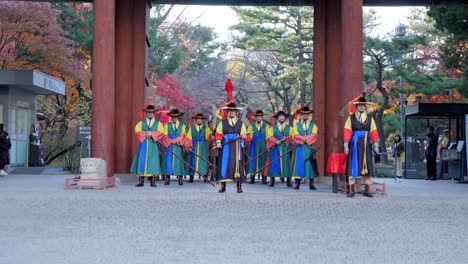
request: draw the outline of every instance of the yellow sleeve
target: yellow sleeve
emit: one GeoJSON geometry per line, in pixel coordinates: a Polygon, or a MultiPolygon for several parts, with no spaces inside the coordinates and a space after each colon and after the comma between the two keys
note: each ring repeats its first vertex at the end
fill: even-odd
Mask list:
{"type": "Polygon", "coordinates": [[[218,134],[223,135],[223,129],[222,122],[220,122],[217,127],[216,132],[218,134]]]}
{"type": "Polygon", "coordinates": [[[187,139],[192,140],[192,127],[190,127],[189,126],[188,131],[186,134],[187,139]]]}
{"type": "Polygon", "coordinates": [[[208,141],[211,136],[211,131],[212,133],[211,128],[207,127],[206,127],[205,137],[207,141],[208,141]]]}
{"type": "MultiPolygon", "coordinates": [[[[346,121],[345,123],[345,127],[343,128],[347,129],[352,130],[351,120],[351,116],[349,116],[346,121]]],[[[371,121],[371,127],[372,125],[373,121],[372,123],[371,121]]]]}
{"type": "Polygon", "coordinates": [[[180,124],[182,125],[181,134],[182,135],[186,135],[187,133],[186,129],[186,125],[184,124],[180,124]]]}
{"type": "Polygon", "coordinates": [[[295,123],[292,128],[292,136],[299,134],[297,128],[297,123],[295,123]]]}
{"type": "Polygon", "coordinates": [[[247,135],[247,130],[244,124],[242,124],[241,131],[240,135],[243,136],[243,135],[247,135]]]}
{"type": "Polygon", "coordinates": [[[162,123],[160,121],[158,124],[157,131],[158,131],[162,133],[164,133],[164,127],[162,123]]]}
{"type": "Polygon", "coordinates": [[[295,135],[295,131],[296,131],[294,126],[290,126],[289,136],[294,136],[295,135]]]}
{"type": "Polygon", "coordinates": [[[142,122],[141,121],[137,123],[137,126],[136,124],[134,131],[135,129],[135,133],[143,131],[142,130],[142,122]]]}
{"type": "Polygon", "coordinates": [[[163,128],[163,133],[164,135],[168,135],[168,124],[166,124],[163,128]]]}
{"type": "Polygon", "coordinates": [[[313,134],[317,135],[318,131],[318,128],[316,124],[314,122],[314,126],[312,130],[312,134],[313,134]]]}
{"type": "MultiPolygon", "coordinates": [[[[251,133],[253,132],[252,124],[248,126],[246,133],[250,134],[251,133]]],[[[243,126],[244,128],[244,123],[243,126]]]]}
{"type": "Polygon", "coordinates": [[[271,126],[267,126],[266,131],[266,138],[268,138],[272,136],[273,136],[273,127],[271,126]]]}
{"type": "MultiPolygon", "coordinates": [[[[376,125],[374,118],[371,118],[371,122],[370,131],[373,131],[377,130],[376,125]]],[[[351,127],[351,122],[349,117],[349,123],[350,123],[349,127],[351,127]]]]}

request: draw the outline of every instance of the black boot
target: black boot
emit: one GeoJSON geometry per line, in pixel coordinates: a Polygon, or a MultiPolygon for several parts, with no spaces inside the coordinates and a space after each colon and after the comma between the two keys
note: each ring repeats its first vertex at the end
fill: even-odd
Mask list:
{"type": "Polygon", "coordinates": [[[354,197],[355,193],[354,186],[354,184],[353,184],[349,186],[349,189],[347,194],[348,196],[348,197],[352,198],[350,197],[354,197]]]}
{"type": "Polygon", "coordinates": [[[310,179],[309,182],[310,182],[309,187],[310,190],[317,190],[316,186],[315,188],[315,183],[314,179],[310,179]]]}
{"type": "Polygon", "coordinates": [[[190,175],[189,181],[187,182],[192,183],[194,180],[194,175],[190,175]]]}
{"type": "Polygon", "coordinates": [[[284,177],[280,177],[280,180],[283,184],[284,180],[284,177]]]}
{"type": "Polygon", "coordinates": [[[255,175],[251,175],[250,178],[250,184],[254,184],[255,182],[255,175]]]}
{"type": "Polygon", "coordinates": [[[226,190],[226,184],[227,183],[223,182],[221,183],[221,187],[219,191],[220,193],[224,193],[226,190]]]}
{"type": "Polygon", "coordinates": [[[262,182],[263,184],[267,184],[267,177],[262,175],[262,182]]]}
{"type": "Polygon", "coordinates": [[[242,184],[239,180],[237,183],[237,193],[242,193],[243,192],[242,189],[242,184]]]}
{"type": "Polygon", "coordinates": [[[287,179],[287,187],[293,187],[292,182],[290,177],[288,178],[287,179]]]}
{"type": "Polygon", "coordinates": [[[301,179],[295,179],[295,181],[296,185],[292,188],[298,190],[300,187],[301,179]]]}
{"type": "Polygon", "coordinates": [[[267,186],[272,187],[274,187],[275,183],[275,178],[274,177],[270,177],[270,184],[267,186]]]}
{"type": "Polygon", "coordinates": [[[178,176],[178,185],[183,185],[183,178],[184,180],[183,176],[178,176]]]}
{"type": "Polygon", "coordinates": [[[134,186],[137,187],[143,187],[144,185],[144,178],[143,176],[139,176],[138,181],[139,179],[138,183],[134,186]]]}
{"type": "Polygon", "coordinates": [[[370,191],[370,186],[366,184],[365,187],[364,196],[372,198],[373,196],[371,192],[370,191]]]}
{"type": "Polygon", "coordinates": [[[170,175],[165,175],[165,181],[164,185],[169,185],[170,183],[170,175]]]}
{"type": "Polygon", "coordinates": [[[155,176],[151,176],[150,182],[150,186],[153,187],[157,187],[156,182],[156,177],[155,176]]]}

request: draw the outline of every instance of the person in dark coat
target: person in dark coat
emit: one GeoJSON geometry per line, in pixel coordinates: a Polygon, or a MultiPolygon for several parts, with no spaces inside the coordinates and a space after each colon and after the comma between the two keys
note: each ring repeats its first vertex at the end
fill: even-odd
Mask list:
{"type": "Polygon", "coordinates": [[[242,109],[233,102],[231,102],[226,106],[221,109],[228,111],[228,117],[224,119],[218,124],[215,137],[216,139],[216,146],[219,150],[219,156],[217,170],[217,182],[221,184],[220,194],[226,192],[226,182],[237,182],[237,193],[242,193],[242,182],[245,174],[242,157],[243,142],[247,136],[246,128],[242,121],[239,118],[239,110],[242,109]]]}
{"type": "Polygon", "coordinates": [[[436,180],[437,174],[436,162],[437,152],[438,137],[434,134],[434,127],[430,126],[427,129],[427,140],[428,144],[425,153],[427,164],[427,175],[426,180],[436,180]]]}
{"type": "Polygon", "coordinates": [[[5,165],[10,164],[10,156],[9,151],[11,147],[11,144],[8,133],[5,131],[4,124],[0,124],[0,176],[3,176],[8,175],[4,170],[5,165]]]}

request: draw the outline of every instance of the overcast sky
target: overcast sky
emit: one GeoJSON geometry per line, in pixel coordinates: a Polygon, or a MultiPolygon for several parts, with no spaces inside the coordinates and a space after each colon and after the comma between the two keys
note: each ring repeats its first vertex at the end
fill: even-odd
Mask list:
{"type": "MultiPolygon", "coordinates": [[[[229,38],[229,34],[228,30],[229,26],[236,24],[238,20],[229,6],[197,6],[193,5],[187,7],[185,15],[192,20],[197,20],[200,24],[209,26],[214,28],[219,37],[220,40],[226,40],[229,38]]],[[[411,7],[372,7],[377,11],[381,21],[381,25],[380,32],[385,33],[392,32],[397,24],[401,23],[406,24],[406,17],[409,13],[411,7]]],[[[185,6],[177,6],[173,14],[178,14],[185,6]]]]}

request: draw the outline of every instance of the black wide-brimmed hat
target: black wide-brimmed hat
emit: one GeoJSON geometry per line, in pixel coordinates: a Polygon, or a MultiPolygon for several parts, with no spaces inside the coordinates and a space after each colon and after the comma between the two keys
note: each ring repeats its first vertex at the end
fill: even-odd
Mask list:
{"type": "Polygon", "coordinates": [[[156,112],[156,109],[154,105],[149,104],[149,105],[146,106],[143,110],[148,113],[152,113],[156,112]]]}
{"type": "Polygon", "coordinates": [[[222,110],[241,110],[242,108],[243,107],[239,107],[233,102],[231,102],[229,103],[223,107],[222,106],[222,110]]]}
{"type": "Polygon", "coordinates": [[[282,115],[286,117],[284,118],[288,118],[290,115],[281,110],[281,111],[276,112],[273,116],[273,118],[277,118],[282,115]]]}
{"type": "Polygon", "coordinates": [[[264,112],[261,110],[257,110],[252,114],[255,116],[264,116],[264,112]]]}
{"type": "Polygon", "coordinates": [[[301,108],[299,112],[302,114],[310,114],[314,112],[314,111],[307,106],[305,106],[301,108]]]}
{"type": "Polygon", "coordinates": [[[168,114],[171,117],[179,117],[183,115],[184,115],[184,113],[179,111],[177,108],[172,109],[168,114]]]}
{"type": "Polygon", "coordinates": [[[207,117],[203,117],[205,116],[201,113],[198,113],[191,118],[193,119],[207,119],[207,117]]]}
{"type": "Polygon", "coordinates": [[[359,97],[357,101],[353,102],[355,105],[367,105],[368,103],[365,98],[361,96],[362,97],[359,97]]]}

